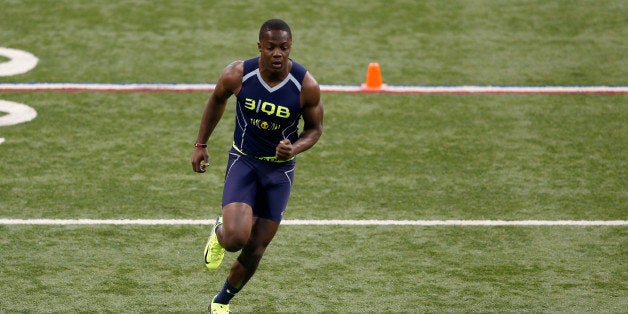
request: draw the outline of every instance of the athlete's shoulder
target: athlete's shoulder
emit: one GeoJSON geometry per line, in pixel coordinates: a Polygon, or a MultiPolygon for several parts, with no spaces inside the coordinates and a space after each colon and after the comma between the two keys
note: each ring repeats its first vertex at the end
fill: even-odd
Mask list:
{"type": "Polygon", "coordinates": [[[245,61],[240,60],[236,60],[231,63],[224,68],[222,74],[228,76],[235,76],[242,75],[244,68],[244,63],[245,61]]]}
{"type": "Polygon", "coordinates": [[[242,78],[244,70],[244,61],[240,60],[236,60],[225,67],[222,72],[221,76],[219,80],[219,84],[221,84],[228,90],[233,92],[239,89],[241,85],[242,78]]]}
{"type": "Polygon", "coordinates": [[[302,95],[303,105],[306,106],[312,105],[317,106],[320,102],[320,88],[319,84],[313,76],[308,70],[303,78],[301,91],[302,95]]]}

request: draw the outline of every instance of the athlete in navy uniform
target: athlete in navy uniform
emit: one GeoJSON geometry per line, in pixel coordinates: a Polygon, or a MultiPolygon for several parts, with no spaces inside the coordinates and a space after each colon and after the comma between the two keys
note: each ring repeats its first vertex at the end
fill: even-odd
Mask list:
{"type": "Polygon", "coordinates": [[[283,20],[273,19],[265,22],[260,28],[258,47],[261,56],[244,61],[235,61],[224,69],[205,108],[191,161],[194,172],[205,172],[209,156],[205,145],[224,112],[229,97],[235,94],[237,100],[234,139],[226,171],[222,205],[222,214],[212,228],[208,243],[205,248],[205,264],[210,269],[216,269],[221,263],[225,250],[232,252],[241,251],[233,265],[222,290],[212,299],[209,310],[216,313],[227,312],[229,301],[247,282],[255,272],[265,250],[275,235],[287,205],[293,181],[297,155],[313,146],[322,134],[323,122],[323,106],[320,99],[320,88],[313,76],[302,66],[289,58],[292,42],[292,35],[289,27],[283,20]],[[299,135],[298,122],[303,118],[303,130],[299,135]]]}

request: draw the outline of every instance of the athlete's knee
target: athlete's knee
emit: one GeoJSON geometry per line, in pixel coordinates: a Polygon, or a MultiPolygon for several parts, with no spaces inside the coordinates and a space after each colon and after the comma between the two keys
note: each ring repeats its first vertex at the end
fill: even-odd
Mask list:
{"type": "Polygon", "coordinates": [[[222,247],[227,251],[231,252],[235,252],[241,250],[246,244],[250,236],[250,230],[246,230],[241,228],[227,228],[223,225],[220,232],[221,236],[220,241],[222,247]]]}
{"type": "Polygon", "coordinates": [[[251,227],[253,223],[253,218],[252,209],[247,203],[234,202],[223,207],[223,224],[219,235],[219,239],[221,246],[231,253],[242,249],[248,241],[251,234],[251,227]]]}
{"type": "Polygon", "coordinates": [[[223,247],[226,251],[231,252],[236,252],[242,249],[244,245],[245,242],[243,242],[237,239],[233,240],[231,240],[226,243],[225,244],[223,247]]]}

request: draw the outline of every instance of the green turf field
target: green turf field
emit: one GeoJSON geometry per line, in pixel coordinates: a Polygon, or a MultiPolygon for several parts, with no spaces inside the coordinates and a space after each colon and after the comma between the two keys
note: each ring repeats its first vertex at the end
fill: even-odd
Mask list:
{"type": "MultiPolygon", "coordinates": [[[[0,0],[0,46],[31,52],[40,62],[26,74],[0,77],[0,82],[90,82],[101,83],[156,82],[189,83],[214,82],[228,62],[255,56],[258,27],[266,18],[281,17],[292,26],[294,41],[291,57],[307,66],[321,84],[362,84],[368,62],[380,62],[385,83],[404,85],[628,85],[626,1],[343,1],[38,1],[0,0]]],[[[295,187],[285,219],[498,220],[628,220],[628,96],[622,95],[409,95],[324,93],[325,131],[317,146],[299,157],[295,187]]],[[[628,311],[628,227],[624,226],[563,227],[409,226],[282,226],[253,279],[231,304],[233,312],[347,312],[592,312],[624,313],[628,311]]],[[[233,112],[226,113],[210,144],[213,165],[205,175],[192,172],[189,160],[207,93],[2,92],[0,100],[23,103],[38,111],[34,121],[0,128],[0,208],[0,218],[91,219],[213,219],[219,212],[222,179],[233,125],[233,112]]],[[[222,284],[235,255],[227,254],[225,263],[215,272],[204,271],[201,258],[208,228],[203,226],[32,226],[0,225],[0,312],[202,312],[222,284]]]]}

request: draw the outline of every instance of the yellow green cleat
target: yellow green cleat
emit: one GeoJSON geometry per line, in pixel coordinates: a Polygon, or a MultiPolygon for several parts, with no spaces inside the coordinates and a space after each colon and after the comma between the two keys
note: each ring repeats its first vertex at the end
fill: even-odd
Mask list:
{"type": "Polygon", "coordinates": [[[220,265],[224,257],[225,250],[219,243],[217,238],[216,231],[221,224],[222,226],[222,216],[219,216],[215,223],[212,227],[210,235],[207,243],[204,250],[204,255],[205,265],[208,269],[213,270],[217,269],[220,265]]]}
{"type": "Polygon", "coordinates": [[[214,298],[210,304],[208,309],[210,313],[215,314],[225,314],[229,313],[229,305],[227,304],[214,303],[213,300],[214,302],[215,296],[214,298]]]}

